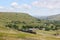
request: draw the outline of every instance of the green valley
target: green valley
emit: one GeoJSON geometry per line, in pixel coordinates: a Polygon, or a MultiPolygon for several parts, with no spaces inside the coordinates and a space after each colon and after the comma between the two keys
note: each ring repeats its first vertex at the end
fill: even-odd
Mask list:
{"type": "Polygon", "coordinates": [[[10,12],[0,12],[0,40],[60,40],[60,21],[55,21],[53,20],[54,21],[48,20],[44,20],[36,18],[26,13],[10,12]]]}

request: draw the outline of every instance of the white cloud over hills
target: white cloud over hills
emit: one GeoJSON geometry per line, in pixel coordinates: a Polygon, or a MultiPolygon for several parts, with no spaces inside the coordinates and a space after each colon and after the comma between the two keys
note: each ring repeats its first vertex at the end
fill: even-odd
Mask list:
{"type": "Polygon", "coordinates": [[[19,8],[20,10],[20,8],[29,9],[31,8],[31,6],[27,4],[23,4],[19,5],[17,2],[13,2],[12,4],[11,2],[11,7],[15,8],[19,8]]]}
{"type": "MultiPolygon", "coordinates": [[[[31,13],[32,15],[50,15],[50,14],[57,14],[60,13],[60,0],[11,0],[11,3],[10,0],[6,2],[5,1],[3,2],[4,1],[0,2],[1,4],[0,4],[0,11],[4,11],[5,12],[6,11],[6,12],[28,12],[28,13],[31,13]],[[4,2],[6,3],[4,4],[4,2]],[[8,4],[6,4],[7,2],[8,4]]],[[[1,0],[0,0],[1,1],[1,0]]]]}
{"type": "Polygon", "coordinates": [[[60,0],[38,0],[33,2],[32,1],[32,5],[38,7],[43,7],[52,9],[56,8],[60,8],[60,0]]]}
{"type": "MultiPolygon", "coordinates": [[[[36,0],[32,2],[30,2],[30,4],[25,3],[23,4],[19,4],[18,2],[14,2],[10,3],[10,8],[8,9],[12,8],[17,9],[27,9],[27,10],[32,9],[32,7],[42,8],[40,7],[45,8],[52,9],[56,9],[60,8],[60,0],[36,0]]],[[[6,8],[4,6],[0,6],[0,9],[6,8]]]]}

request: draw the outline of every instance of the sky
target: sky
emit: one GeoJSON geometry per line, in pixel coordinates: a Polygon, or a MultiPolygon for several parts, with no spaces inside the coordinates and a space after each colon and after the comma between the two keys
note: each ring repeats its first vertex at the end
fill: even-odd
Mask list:
{"type": "Polygon", "coordinates": [[[33,16],[48,16],[58,14],[60,14],[60,0],[0,0],[0,12],[22,12],[27,13],[33,16]]]}

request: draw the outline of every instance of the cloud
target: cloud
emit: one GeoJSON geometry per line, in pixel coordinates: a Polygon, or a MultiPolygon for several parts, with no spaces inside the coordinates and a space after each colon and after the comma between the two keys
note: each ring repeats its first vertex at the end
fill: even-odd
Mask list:
{"type": "Polygon", "coordinates": [[[3,9],[5,7],[1,6],[0,5],[0,9],[3,9]]]}
{"type": "Polygon", "coordinates": [[[17,2],[13,2],[12,4],[11,2],[11,6],[12,8],[21,9],[21,8],[24,9],[30,9],[31,7],[31,6],[27,4],[23,4],[19,5],[17,2]]]}
{"type": "Polygon", "coordinates": [[[19,4],[17,2],[13,2],[12,4],[11,2],[11,7],[16,8],[20,8],[19,4]]]}
{"type": "Polygon", "coordinates": [[[10,5],[10,7],[6,7],[0,6],[0,11],[9,12],[18,12],[22,10],[22,11],[26,11],[31,9],[31,6],[28,4],[19,4],[16,2],[12,2],[10,5]]]}
{"type": "Polygon", "coordinates": [[[22,8],[27,9],[31,9],[31,6],[27,4],[22,4],[22,6],[21,4],[22,8]]]}
{"type": "Polygon", "coordinates": [[[36,7],[43,7],[52,9],[56,8],[60,8],[60,0],[38,0],[33,2],[32,1],[32,5],[36,7]]]}

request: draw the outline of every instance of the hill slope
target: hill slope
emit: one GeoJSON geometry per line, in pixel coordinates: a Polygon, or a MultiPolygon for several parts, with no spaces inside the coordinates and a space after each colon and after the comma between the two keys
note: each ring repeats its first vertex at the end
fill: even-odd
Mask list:
{"type": "Polygon", "coordinates": [[[8,13],[4,12],[6,13],[2,12],[2,14],[0,11],[0,22],[1,20],[5,21],[3,20],[8,21],[14,20],[25,21],[32,21],[33,20],[34,21],[36,19],[31,16],[25,13],[17,13],[9,12],[11,13],[6,12],[8,13]]]}
{"type": "Polygon", "coordinates": [[[11,21],[20,21],[20,22],[24,22],[28,24],[28,23],[35,22],[37,20],[35,18],[25,13],[14,13],[14,12],[0,12],[0,26],[4,26],[7,22],[11,22],[11,21]],[[27,22],[29,22],[27,23],[27,22]]]}
{"type": "Polygon", "coordinates": [[[31,34],[18,31],[17,30],[6,27],[4,26],[9,22],[13,21],[17,21],[21,22],[21,24],[21,25],[19,23],[19,26],[24,25],[22,23],[23,22],[27,24],[31,23],[32,22],[36,21],[37,20],[33,17],[25,13],[21,13],[9,12],[0,12],[0,40],[27,40],[32,39],[33,36],[36,36],[31,34]],[[27,37],[28,37],[28,38],[27,39],[27,37]]]}
{"type": "Polygon", "coordinates": [[[60,19],[60,14],[55,15],[49,16],[46,18],[50,20],[55,20],[59,21],[60,19]]]}

